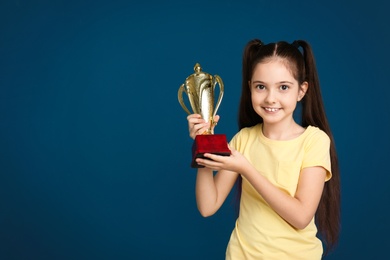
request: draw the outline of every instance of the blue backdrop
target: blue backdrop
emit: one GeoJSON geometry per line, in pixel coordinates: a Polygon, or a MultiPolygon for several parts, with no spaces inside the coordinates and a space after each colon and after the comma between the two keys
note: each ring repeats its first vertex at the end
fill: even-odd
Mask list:
{"type": "Polygon", "coordinates": [[[187,76],[193,73],[193,65],[198,61],[206,72],[221,75],[225,85],[225,95],[219,112],[221,119],[215,132],[225,133],[230,140],[237,130],[236,120],[241,78],[241,56],[244,45],[252,38],[260,38],[265,42],[304,39],[311,43],[315,53],[328,116],[335,136],[342,172],[342,231],[339,248],[326,259],[379,259],[388,254],[390,189],[388,164],[389,130],[389,27],[390,21],[384,1],[248,1],[205,1],[136,1],[104,0],[84,1],[50,0],[44,1],[2,0],[0,4],[0,259],[224,259],[224,253],[235,219],[231,195],[218,213],[209,218],[202,218],[196,208],[194,193],[195,170],[189,168],[191,140],[188,135],[186,117],[177,100],[177,90],[187,76]]]}

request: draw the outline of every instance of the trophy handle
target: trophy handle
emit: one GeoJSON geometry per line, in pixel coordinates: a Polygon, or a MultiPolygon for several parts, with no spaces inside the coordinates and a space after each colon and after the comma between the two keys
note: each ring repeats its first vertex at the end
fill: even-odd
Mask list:
{"type": "Polygon", "coordinates": [[[188,96],[188,94],[185,88],[184,84],[182,84],[179,89],[178,92],[178,100],[181,106],[188,115],[190,115],[191,114],[187,107],[186,106],[183,100],[183,92],[185,92],[188,96]]]}
{"type": "Polygon", "coordinates": [[[224,92],[224,85],[221,78],[217,75],[214,75],[214,78],[213,91],[215,91],[216,84],[218,83],[220,89],[219,94],[214,111],[212,119],[212,122],[214,122],[214,117],[216,114],[219,107],[221,103],[224,92]]]}

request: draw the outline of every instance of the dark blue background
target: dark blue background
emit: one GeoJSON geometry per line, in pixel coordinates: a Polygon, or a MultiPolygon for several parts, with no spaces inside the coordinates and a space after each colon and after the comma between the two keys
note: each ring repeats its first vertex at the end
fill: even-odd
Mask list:
{"type": "Polygon", "coordinates": [[[383,1],[376,0],[364,3],[353,1],[204,1],[76,1],[56,0],[46,1],[2,0],[0,4],[0,259],[222,259],[235,219],[231,196],[215,216],[205,219],[197,212],[194,195],[195,171],[189,167],[191,140],[188,136],[186,117],[177,100],[177,89],[192,72],[195,63],[199,61],[206,72],[220,75],[225,83],[225,95],[219,112],[221,119],[215,132],[225,133],[230,140],[236,131],[237,108],[240,91],[242,50],[248,39],[259,38],[266,42],[284,40],[307,39],[312,45],[315,53],[328,116],[334,132],[342,171],[342,230],[339,249],[325,259],[380,259],[388,253],[390,206],[389,163],[389,57],[389,17],[383,1]]]}

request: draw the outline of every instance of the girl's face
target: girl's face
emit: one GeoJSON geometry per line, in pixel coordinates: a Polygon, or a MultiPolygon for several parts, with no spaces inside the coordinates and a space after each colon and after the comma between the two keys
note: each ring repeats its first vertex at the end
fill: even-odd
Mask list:
{"type": "Polygon", "coordinates": [[[252,105],[255,111],[263,120],[264,124],[273,124],[281,122],[286,122],[293,120],[293,113],[296,107],[297,102],[301,100],[305,94],[308,86],[307,82],[305,82],[299,86],[298,81],[295,79],[286,65],[287,63],[280,59],[275,59],[262,63],[258,63],[255,68],[249,85],[251,93],[251,97],[252,105]]]}

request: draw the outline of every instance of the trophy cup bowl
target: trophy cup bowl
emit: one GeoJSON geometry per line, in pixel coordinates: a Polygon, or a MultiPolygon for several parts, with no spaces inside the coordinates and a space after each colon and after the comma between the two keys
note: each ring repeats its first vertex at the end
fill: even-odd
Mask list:
{"type": "Polygon", "coordinates": [[[221,78],[217,75],[213,76],[207,73],[203,72],[199,63],[196,63],[194,67],[194,73],[187,77],[184,84],[181,85],[178,91],[178,99],[181,106],[187,114],[192,114],[186,106],[183,99],[183,93],[187,94],[190,105],[194,114],[200,114],[205,121],[210,123],[210,128],[205,133],[196,136],[192,148],[192,158],[191,167],[196,168],[202,168],[203,166],[196,164],[196,158],[205,158],[204,153],[211,153],[225,156],[229,156],[231,153],[227,145],[226,135],[222,134],[214,134],[213,132],[214,118],[220,105],[224,91],[224,86],[221,78]],[[215,103],[215,89],[218,83],[219,89],[220,87],[218,98],[215,103]]]}

